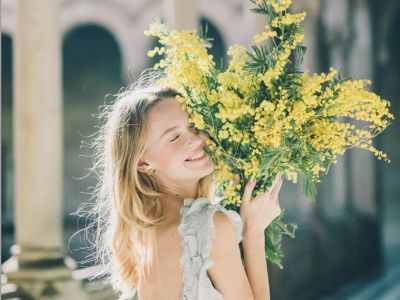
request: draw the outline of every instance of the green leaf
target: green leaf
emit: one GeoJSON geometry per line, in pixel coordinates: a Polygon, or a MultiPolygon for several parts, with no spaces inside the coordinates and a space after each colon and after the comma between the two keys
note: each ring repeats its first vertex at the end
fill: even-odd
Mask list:
{"type": "Polygon", "coordinates": [[[312,180],[312,175],[306,173],[303,179],[303,191],[306,197],[314,202],[315,202],[316,198],[316,189],[315,184],[312,180]]]}

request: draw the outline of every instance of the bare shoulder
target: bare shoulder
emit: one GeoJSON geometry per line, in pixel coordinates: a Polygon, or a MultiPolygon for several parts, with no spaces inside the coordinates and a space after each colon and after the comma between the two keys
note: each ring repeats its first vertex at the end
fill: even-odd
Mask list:
{"type": "Polygon", "coordinates": [[[215,254],[222,251],[235,251],[236,247],[239,250],[235,235],[235,230],[231,220],[230,220],[229,216],[224,213],[220,211],[216,211],[214,215],[214,221],[215,235],[213,240],[213,244],[212,251],[215,254]]]}
{"type": "Polygon", "coordinates": [[[212,247],[210,256],[213,261],[213,264],[208,271],[209,276],[217,290],[221,292],[224,296],[224,299],[252,299],[252,294],[251,289],[240,255],[239,245],[236,238],[234,226],[231,221],[228,215],[218,210],[214,215],[215,236],[212,242],[212,247]]]}

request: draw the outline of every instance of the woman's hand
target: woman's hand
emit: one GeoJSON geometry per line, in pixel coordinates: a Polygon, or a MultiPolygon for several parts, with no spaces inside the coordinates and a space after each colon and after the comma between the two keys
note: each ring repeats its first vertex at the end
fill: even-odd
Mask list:
{"type": "MultiPolygon", "coordinates": [[[[282,213],[279,203],[278,194],[282,185],[282,180],[280,175],[274,181],[268,191],[258,193],[256,197],[251,198],[252,192],[256,184],[256,180],[249,180],[246,185],[242,198],[242,202],[240,210],[240,214],[243,222],[243,230],[244,234],[249,234],[257,236],[264,236],[264,231],[276,217],[278,217],[282,213]]],[[[240,177],[236,174],[236,182],[240,181],[240,177]]]]}

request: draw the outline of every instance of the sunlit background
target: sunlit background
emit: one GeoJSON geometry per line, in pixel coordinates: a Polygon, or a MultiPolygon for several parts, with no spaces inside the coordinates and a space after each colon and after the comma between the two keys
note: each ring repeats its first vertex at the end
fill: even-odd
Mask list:
{"type": "MultiPolygon", "coordinates": [[[[218,65],[226,60],[226,51],[229,46],[238,43],[250,46],[254,34],[263,31],[264,19],[249,12],[249,0],[58,0],[3,0],[1,10],[2,31],[1,36],[1,147],[2,297],[9,299],[116,299],[100,281],[91,282],[87,279],[98,270],[89,259],[83,234],[75,234],[85,223],[72,214],[80,204],[89,199],[88,194],[96,183],[95,177],[87,171],[91,166],[90,150],[85,145],[95,131],[98,106],[111,101],[120,88],[135,81],[141,72],[157,61],[146,56],[147,51],[156,46],[156,41],[145,37],[143,33],[157,16],[177,28],[207,28],[207,36],[213,38],[212,53],[218,65]],[[36,122],[46,118],[50,125],[41,128],[36,122]],[[36,87],[49,93],[36,93],[36,87]],[[16,136],[30,143],[17,142],[16,136]],[[58,173],[60,180],[51,181],[58,173]],[[58,122],[62,126],[51,127],[58,122]]],[[[355,79],[370,78],[373,82],[373,90],[391,102],[391,111],[397,120],[376,140],[376,146],[388,154],[391,160],[390,164],[378,160],[364,150],[350,150],[338,158],[338,162],[317,187],[317,203],[312,203],[303,197],[301,187],[285,182],[279,197],[285,210],[285,221],[299,224],[296,239],[283,240],[284,255],[283,270],[269,264],[272,299],[400,299],[400,128],[399,123],[400,101],[400,2],[396,0],[294,0],[293,11],[306,11],[305,38],[306,53],[303,67],[311,72],[327,72],[330,66],[355,79]]]]}

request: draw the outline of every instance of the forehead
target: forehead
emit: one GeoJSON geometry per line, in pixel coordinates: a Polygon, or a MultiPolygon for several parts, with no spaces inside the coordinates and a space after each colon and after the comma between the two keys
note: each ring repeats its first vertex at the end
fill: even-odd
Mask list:
{"type": "Polygon", "coordinates": [[[156,104],[151,109],[148,114],[148,125],[149,133],[150,137],[156,135],[158,139],[158,137],[167,129],[173,126],[178,125],[182,123],[186,123],[188,119],[188,114],[183,110],[178,102],[173,98],[168,98],[162,100],[156,104]]]}

